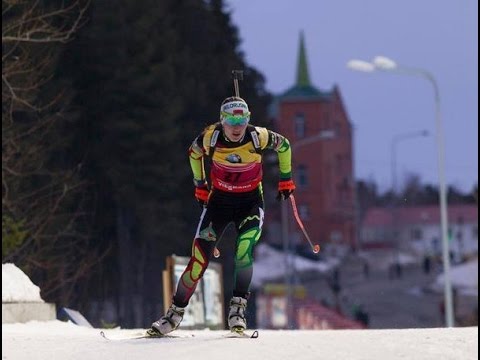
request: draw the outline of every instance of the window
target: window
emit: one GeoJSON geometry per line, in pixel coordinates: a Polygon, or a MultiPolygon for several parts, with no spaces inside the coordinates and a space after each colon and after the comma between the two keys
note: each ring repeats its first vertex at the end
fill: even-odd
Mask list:
{"type": "Polygon", "coordinates": [[[349,205],[350,199],[350,189],[349,185],[348,180],[347,178],[344,178],[342,182],[337,186],[337,190],[340,204],[346,206],[344,205],[349,205]]]}
{"type": "Polygon", "coordinates": [[[412,240],[421,240],[423,236],[422,229],[418,228],[412,228],[411,231],[410,236],[412,240]]]}
{"type": "Polygon", "coordinates": [[[303,113],[297,113],[295,117],[295,133],[298,139],[299,138],[304,138],[305,136],[306,131],[305,126],[305,117],[303,113]]]}
{"type": "Polygon", "coordinates": [[[335,230],[330,233],[330,238],[331,242],[336,243],[340,243],[342,240],[342,233],[340,231],[336,230],[335,230]]]}
{"type": "Polygon", "coordinates": [[[343,135],[342,131],[342,129],[343,131],[342,126],[340,122],[335,122],[335,134],[337,137],[341,137],[343,135]]]}
{"type": "Polygon", "coordinates": [[[336,154],[335,157],[335,170],[337,174],[341,174],[342,172],[343,164],[342,159],[342,155],[340,154],[336,154]]]}
{"type": "Polygon", "coordinates": [[[298,208],[299,215],[301,219],[306,220],[310,219],[309,218],[309,209],[307,205],[300,205],[298,208]]]}
{"type": "Polygon", "coordinates": [[[435,254],[437,255],[441,253],[441,248],[439,239],[437,237],[433,237],[435,238],[432,238],[432,248],[435,254]]]}
{"type": "Polygon", "coordinates": [[[331,128],[331,124],[330,115],[328,111],[323,111],[323,121],[324,125],[323,128],[325,129],[329,129],[331,128]]]}
{"type": "Polygon", "coordinates": [[[308,179],[306,166],[302,165],[299,165],[296,170],[296,173],[295,173],[297,185],[302,188],[304,188],[308,186],[308,179]]]}

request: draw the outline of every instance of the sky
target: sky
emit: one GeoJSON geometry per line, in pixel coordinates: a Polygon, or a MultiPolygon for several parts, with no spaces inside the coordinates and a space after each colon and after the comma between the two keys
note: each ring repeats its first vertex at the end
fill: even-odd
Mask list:
{"type": "Polygon", "coordinates": [[[304,32],[311,81],[319,90],[329,91],[335,85],[339,86],[346,109],[354,129],[354,170],[356,179],[374,180],[382,191],[392,187],[392,171],[397,172],[399,188],[410,174],[419,174],[423,183],[439,185],[438,156],[441,152],[436,142],[435,107],[433,87],[425,78],[384,72],[364,73],[348,69],[345,64],[352,59],[371,61],[377,54],[396,60],[399,65],[423,69],[431,72],[439,86],[441,123],[445,138],[445,178],[448,185],[452,185],[463,191],[470,191],[478,181],[478,2],[474,0],[405,0],[401,1],[385,0],[261,0],[227,0],[227,9],[231,12],[233,23],[238,27],[245,59],[265,76],[267,89],[275,94],[280,94],[294,84],[300,31],[304,32]],[[392,144],[395,137],[424,130],[428,131],[428,137],[413,136],[398,142],[396,148],[396,170],[392,165],[392,144]]]}

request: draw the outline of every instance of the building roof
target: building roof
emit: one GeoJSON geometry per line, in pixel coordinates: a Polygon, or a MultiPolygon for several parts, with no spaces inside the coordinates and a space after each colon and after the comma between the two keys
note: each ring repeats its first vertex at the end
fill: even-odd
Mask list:
{"type": "Polygon", "coordinates": [[[285,100],[285,98],[298,100],[299,99],[306,99],[311,100],[315,99],[330,100],[333,94],[331,91],[327,92],[322,91],[311,85],[305,86],[294,85],[280,95],[280,100],[285,100]]]}
{"type": "MultiPolygon", "coordinates": [[[[403,207],[395,209],[395,215],[397,223],[406,225],[431,224],[440,224],[440,210],[438,205],[431,205],[433,206],[403,207]]],[[[478,223],[478,209],[476,205],[449,205],[447,210],[448,216],[448,222],[451,224],[457,224],[462,222],[467,223],[478,223]]],[[[392,219],[393,213],[392,209],[386,208],[375,207],[368,210],[362,225],[364,227],[387,227],[392,225],[392,219]]]]}
{"type": "Polygon", "coordinates": [[[301,99],[308,100],[317,99],[330,100],[333,94],[333,91],[325,92],[321,91],[311,84],[308,65],[303,31],[301,32],[299,46],[297,62],[297,68],[296,83],[278,97],[282,100],[287,98],[296,100],[301,99]]]}
{"type": "Polygon", "coordinates": [[[311,324],[311,328],[336,329],[360,329],[365,328],[365,325],[357,321],[351,319],[334,310],[319,304],[309,299],[302,300],[294,299],[295,308],[297,309],[299,318],[301,318],[304,324],[311,324]]]}

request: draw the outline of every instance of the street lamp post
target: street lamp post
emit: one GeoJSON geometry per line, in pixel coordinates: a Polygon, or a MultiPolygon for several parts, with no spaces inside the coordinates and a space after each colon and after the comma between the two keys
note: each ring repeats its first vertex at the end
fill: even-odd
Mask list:
{"type": "Polygon", "coordinates": [[[398,144],[402,141],[418,137],[424,137],[428,135],[428,131],[424,130],[423,131],[419,131],[399,134],[393,137],[391,144],[391,171],[392,191],[393,195],[392,200],[392,230],[393,238],[396,249],[396,268],[398,278],[401,275],[400,270],[401,265],[400,262],[400,240],[398,236],[397,229],[397,217],[395,213],[396,212],[397,204],[395,200],[397,193],[397,176],[396,172],[397,164],[396,152],[398,144]]]}
{"type": "MultiPolygon", "coordinates": [[[[289,218],[288,201],[284,200],[281,204],[281,223],[282,239],[285,263],[285,277],[286,299],[286,318],[287,328],[291,327],[292,310],[293,294],[293,274],[295,267],[295,258],[291,253],[291,243],[289,235],[289,218]]],[[[335,138],[335,132],[332,130],[324,130],[313,136],[301,140],[291,145],[292,150],[304,146],[314,143],[318,141],[326,140],[335,138]]]]}
{"type": "Polygon", "coordinates": [[[394,61],[384,56],[376,56],[372,62],[368,62],[361,60],[351,60],[346,64],[350,69],[358,71],[371,72],[377,70],[415,76],[424,78],[433,86],[435,105],[435,116],[436,134],[439,187],[441,226],[442,248],[442,253],[445,283],[444,289],[445,307],[445,320],[447,327],[454,327],[454,322],[452,290],[450,271],[450,264],[448,236],[447,194],[446,193],[445,168],[445,153],[444,138],[441,117],[441,111],[439,89],[438,85],[433,75],[429,72],[423,69],[410,67],[400,66],[394,61]]]}

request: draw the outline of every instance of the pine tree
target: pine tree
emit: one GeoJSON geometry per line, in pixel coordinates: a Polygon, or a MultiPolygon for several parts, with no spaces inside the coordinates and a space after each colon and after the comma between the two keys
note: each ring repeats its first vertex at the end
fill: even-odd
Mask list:
{"type": "Polygon", "coordinates": [[[81,114],[82,123],[77,129],[77,147],[87,154],[85,159],[89,181],[95,185],[96,202],[91,204],[96,211],[94,224],[99,244],[112,249],[111,255],[99,270],[100,278],[91,289],[90,297],[105,298],[117,298],[121,326],[146,326],[160,313],[162,300],[161,276],[166,256],[174,254],[189,256],[192,239],[200,211],[193,197],[193,186],[187,151],[190,144],[205,126],[218,120],[220,102],[232,93],[233,89],[230,74],[232,69],[246,69],[249,75],[243,84],[242,95],[258,107],[258,114],[266,114],[267,95],[261,75],[245,64],[239,46],[237,30],[224,10],[222,1],[174,0],[117,1],[97,0],[92,4],[89,14],[90,20],[65,54],[62,66],[62,76],[72,78],[76,94],[75,102],[81,114]],[[134,317],[133,308],[139,301],[144,312],[139,320],[134,317]]]}
{"type": "Polygon", "coordinates": [[[70,138],[69,128],[74,124],[76,119],[70,111],[71,88],[68,83],[53,79],[63,44],[72,39],[82,20],[85,9],[84,1],[71,0],[67,1],[44,0],[33,2],[2,1],[2,237],[2,262],[13,262],[24,270],[41,287],[43,299],[62,305],[69,299],[78,279],[85,276],[96,257],[88,247],[88,233],[80,226],[85,217],[83,198],[86,184],[82,181],[79,164],[68,153],[70,138]]]}

